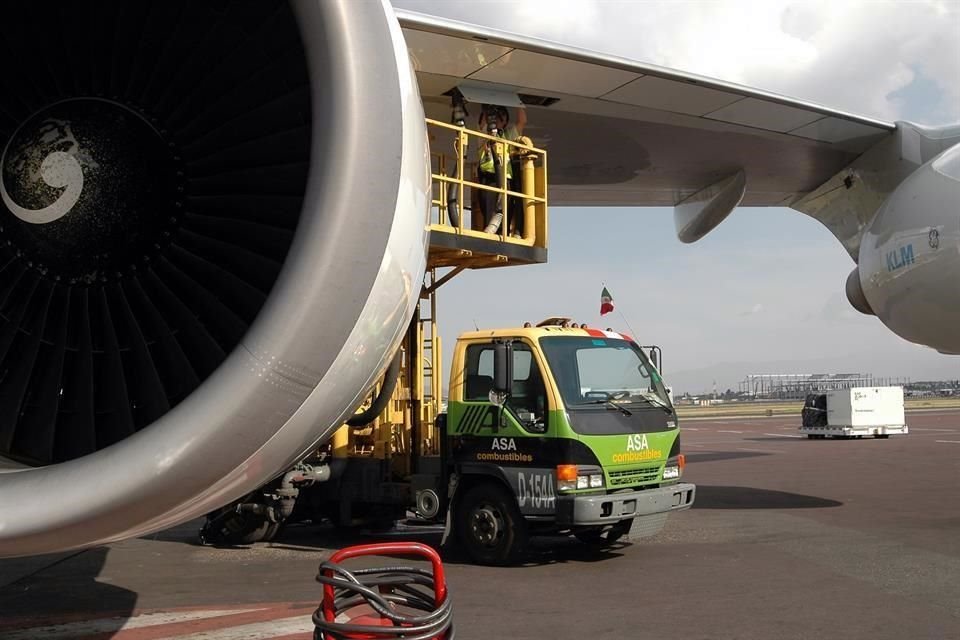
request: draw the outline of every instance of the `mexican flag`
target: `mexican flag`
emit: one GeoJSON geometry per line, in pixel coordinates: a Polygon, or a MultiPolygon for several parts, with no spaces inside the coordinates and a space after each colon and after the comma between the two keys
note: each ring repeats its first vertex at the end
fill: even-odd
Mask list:
{"type": "Polygon", "coordinates": [[[608,290],[604,287],[602,291],[601,296],[600,315],[602,316],[613,311],[614,310],[613,299],[611,295],[608,290]]]}

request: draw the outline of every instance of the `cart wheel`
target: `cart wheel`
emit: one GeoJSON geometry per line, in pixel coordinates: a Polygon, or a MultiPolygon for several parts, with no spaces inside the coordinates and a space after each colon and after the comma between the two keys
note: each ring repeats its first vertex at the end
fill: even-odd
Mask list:
{"type": "Polygon", "coordinates": [[[528,538],[527,526],[512,495],[498,485],[487,482],[473,487],[459,500],[456,512],[456,522],[460,541],[470,557],[478,564],[501,566],[509,564],[516,559],[525,546],[528,538]]]}

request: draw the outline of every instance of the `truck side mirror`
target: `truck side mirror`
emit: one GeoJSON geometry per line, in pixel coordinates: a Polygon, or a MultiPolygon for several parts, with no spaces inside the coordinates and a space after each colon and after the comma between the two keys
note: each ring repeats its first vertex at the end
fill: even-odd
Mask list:
{"type": "Polygon", "coordinates": [[[512,343],[508,341],[494,343],[494,381],[492,391],[505,397],[509,397],[512,392],[513,376],[513,352],[512,343]]]}
{"type": "Polygon", "coordinates": [[[649,353],[649,359],[654,368],[659,371],[659,366],[656,349],[651,349],[649,353]]]}

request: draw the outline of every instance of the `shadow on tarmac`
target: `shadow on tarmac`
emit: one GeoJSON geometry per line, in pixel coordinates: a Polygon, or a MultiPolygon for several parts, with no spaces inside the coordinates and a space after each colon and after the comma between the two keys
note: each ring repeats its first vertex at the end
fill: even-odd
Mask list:
{"type": "Polygon", "coordinates": [[[517,567],[538,566],[572,563],[596,563],[615,559],[623,556],[622,551],[633,545],[628,541],[622,540],[604,547],[600,547],[583,543],[571,537],[544,537],[533,539],[523,558],[517,567]]]}
{"type": "MultiPolygon", "coordinates": [[[[454,540],[449,540],[442,546],[442,528],[437,526],[407,526],[385,531],[374,531],[355,529],[339,529],[326,525],[299,523],[285,527],[268,546],[273,549],[307,552],[315,551],[320,561],[338,550],[353,545],[392,541],[419,542],[438,550],[445,565],[470,565],[474,564],[454,540]]],[[[582,543],[570,536],[533,536],[525,553],[516,566],[527,566],[572,563],[593,563],[621,557],[619,552],[632,545],[629,541],[621,541],[602,548],[582,543]]],[[[234,549],[241,553],[250,546],[220,547],[234,549]]],[[[399,559],[406,556],[395,556],[399,559]]]]}
{"type": "Polygon", "coordinates": [[[698,484],[696,498],[692,509],[806,509],[836,507],[842,506],[843,502],[812,496],[758,488],[729,486],[714,486],[698,484]]]}
{"type": "Polygon", "coordinates": [[[14,570],[12,562],[17,562],[21,577],[0,588],[0,638],[44,638],[46,633],[34,628],[72,621],[101,619],[95,635],[99,640],[113,637],[134,612],[138,597],[137,592],[96,580],[104,567],[109,548],[102,547],[69,555],[58,560],[42,557],[5,560],[0,568],[14,570]]]}
{"type": "Polygon", "coordinates": [[[695,463],[702,463],[747,458],[770,455],[770,453],[760,452],[734,452],[722,452],[686,453],[685,457],[688,462],[695,463]]]}

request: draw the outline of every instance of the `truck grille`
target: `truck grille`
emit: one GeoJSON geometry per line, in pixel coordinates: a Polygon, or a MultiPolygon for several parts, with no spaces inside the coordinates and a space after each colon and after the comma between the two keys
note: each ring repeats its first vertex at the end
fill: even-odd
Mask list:
{"type": "Polygon", "coordinates": [[[609,472],[610,485],[614,487],[637,484],[655,481],[659,474],[659,466],[652,466],[609,472]]]}

